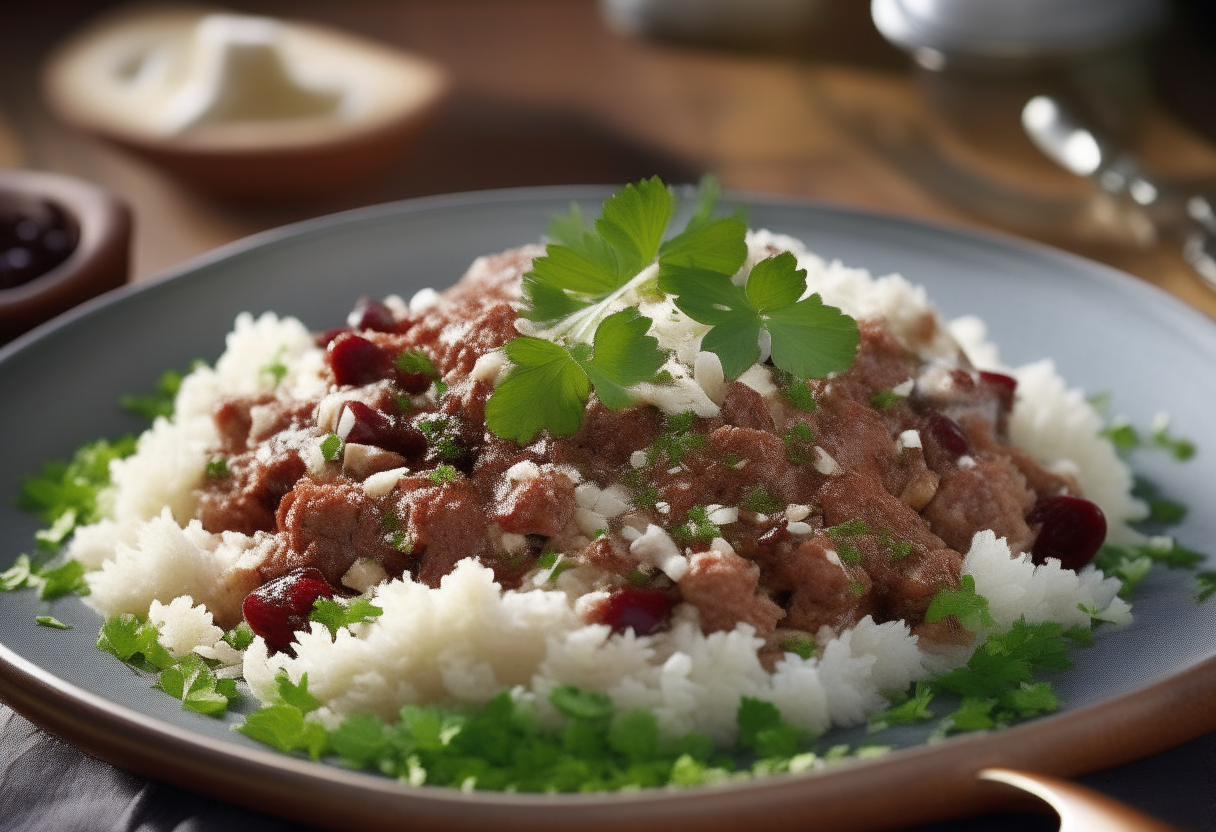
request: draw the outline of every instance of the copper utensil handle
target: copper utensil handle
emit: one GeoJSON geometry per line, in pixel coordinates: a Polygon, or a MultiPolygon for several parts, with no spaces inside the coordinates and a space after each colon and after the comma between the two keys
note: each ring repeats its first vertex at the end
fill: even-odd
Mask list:
{"type": "Polygon", "coordinates": [[[986,768],[977,773],[978,779],[1005,784],[1036,797],[1048,804],[1061,817],[1060,832],[1178,832],[1175,828],[1111,798],[1073,782],[1041,774],[1002,768],[986,768]]]}

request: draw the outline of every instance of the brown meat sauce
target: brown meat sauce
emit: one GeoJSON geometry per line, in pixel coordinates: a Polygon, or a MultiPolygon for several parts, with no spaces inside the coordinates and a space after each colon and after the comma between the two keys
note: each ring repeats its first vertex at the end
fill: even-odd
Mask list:
{"type": "MultiPolygon", "coordinates": [[[[518,280],[539,250],[531,246],[483,259],[433,309],[384,331],[356,331],[390,359],[406,350],[423,350],[449,387],[439,397],[399,389],[390,372],[370,385],[330,388],[371,406],[392,430],[425,432],[427,448],[409,457],[400,442],[388,451],[367,440],[310,474],[306,451],[326,438],[318,401],[292,402],[269,395],[225,401],[214,412],[226,470],[205,480],[198,516],[209,531],[272,532],[277,545],[259,568],[263,583],[302,568],[317,568],[335,588],[358,558],[374,560],[390,577],[406,574],[433,587],[466,556],[488,565],[504,588],[518,588],[547,552],[556,551],[593,571],[602,590],[642,588],[697,607],[706,633],[748,623],[773,646],[789,635],[847,628],[868,614],[882,620],[903,619],[918,632],[937,641],[966,637],[948,623],[924,624],[925,611],[938,589],[959,586],[962,560],[976,531],[992,529],[1018,551],[1028,551],[1037,531],[1026,519],[1039,498],[1078,493],[1074,482],[1046,470],[1006,442],[1005,425],[1013,399],[1008,380],[957,368],[931,389],[900,398],[889,391],[924,372],[924,365],[877,322],[862,321],[859,352],[850,371],[836,378],[808,382],[817,406],[803,412],[781,396],[768,400],[742,382],[729,383],[720,416],[678,425],[652,407],[613,412],[592,400],[576,435],[555,438],[545,434],[523,447],[486,432],[483,415],[492,384],[468,377],[478,359],[513,339],[518,280]],[[624,484],[634,503],[592,540],[577,523],[575,490],[580,478],[601,488],[624,484]],[[627,527],[642,531],[651,523],[665,528],[688,557],[688,571],[676,582],[631,552],[627,527]],[[739,507],[739,520],[689,534],[694,515],[708,505],[739,507]],[[398,465],[409,469],[384,496],[369,496],[360,480],[398,465]],[[511,480],[507,473],[521,461],[539,466],[535,477],[511,480]],[[917,431],[921,448],[896,441],[904,431],[917,431]],[[648,452],[647,464],[635,468],[637,451],[648,452]],[[732,551],[711,542],[720,535],[732,551]]],[[[583,613],[593,619],[605,603],[588,603],[583,613]]],[[[934,335],[932,317],[924,326],[926,341],[934,335]]]]}

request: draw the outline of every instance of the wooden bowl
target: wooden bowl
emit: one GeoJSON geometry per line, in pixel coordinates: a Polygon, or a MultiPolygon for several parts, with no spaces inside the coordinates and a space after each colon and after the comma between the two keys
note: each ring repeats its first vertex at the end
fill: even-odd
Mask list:
{"type": "Polygon", "coordinates": [[[181,6],[145,9],[108,16],[82,30],[53,52],[44,67],[43,86],[50,108],[64,122],[143,156],[199,190],[229,199],[270,200],[312,195],[339,189],[366,179],[398,159],[413,136],[429,121],[449,87],[446,73],[431,61],[326,27],[308,23],[282,21],[282,54],[313,71],[329,72],[342,85],[344,100],[358,102],[340,117],[248,118],[203,123],[182,131],[167,131],[149,116],[157,102],[137,76],[152,57],[187,49],[197,26],[213,9],[181,6]]]}
{"type": "Polygon", "coordinates": [[[128,207],[109,191],[87,182],[62,175],[19,169],[0,169],[0,201],[46,201],[57,207],[78,231],[77,245],[64,261],[50,270],[20,285],[0,289],[0,343],[6,342],[39,324],[99,294],[124,285],[128,280],[131,216],[128,207]]]}

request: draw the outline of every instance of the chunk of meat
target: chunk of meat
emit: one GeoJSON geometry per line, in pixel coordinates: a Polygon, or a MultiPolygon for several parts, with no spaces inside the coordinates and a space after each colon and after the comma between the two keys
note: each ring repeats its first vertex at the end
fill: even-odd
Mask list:
{"type": "Polygon", "coordinates": [[[771,433],[775,433],[776,429],[774,421],[762,396],[752,388],[735,380],[727,386],[725,398],[722,405],[722,419],[730,425],[771,433]]]}
{"type": "Polygon", "coordinates": [[[477,558],[492,568],[499,561],[487,533],[485,507],[472,486],[466,480],[438,485],[425,486],[408,492],[403,501],[403,514],[409,518],[408,525],[413,542],[420,555],[416,578],[430,587],[438,587],[441,579],[450,572],[460,560],[469,557],[477,558]]]}
{"type": "Polygon", "coordinates": [[[814,633],[824,626],[839,631],[855,624],[866,615],[873,612],[873,596],[869,591],[871,582],[864,570],[844,564],[836,554],[834,544],[826,537],[818,536],[798,544],[774,565],[771,577],[766,577],[765,583],[788,597],[783,626],[814,633]]]}
{"type": "Polygon", "coordinates": [[[1027,486],[1023,475],[1006,458],[994,457],[980,460],[972,467],[958,469],[944,476],[933,499],[924,510],[923,515],[929,526],[949,547],[961,552],[968,552],[974,533],[986,529],[992,529],[997,536],[1005,538],[1014,552],[1026,551],[1034,536],[1024,518],[1034,505],[1035,495],[1027,486]]]}
{"type": "Polygon", "coordinates": [[[765,595],[759,587],[760,572],[756,566],[736,554],[711,550],[691,556],[689,569],[678,584],[683,599],[700,610],[702,630],[706,633],[732,630],[740,621],[752,625],[761,638],[767,638],[784,614],[783,610],[765,595]]]}
{"type": "Polygon", "coordinates": [[[495,507],[494,519],[504,530],[517,534],[555,537],[561,534],[573,523],[576,505],[574,494],[575,485],[568,476],[552,467],[547,467],[531,478],[516,483],[505,483],[495,507]]]}
{"type": "Polygon", "coordinates": [[[374,558],[390,575],[399,576],[409,567],[412,557],[392,546],[392,530],[398,523],[387,515],[375,499],[368,497],[361,486],[347,481],[320,483],[304,478],[283,500],[276,515],[276,525],[285,546],[262,566],[264,578],[276,577],[296,568],[317,568],[331,585],[340,586],[342,577],[359,557],[374,558]]]}
{"type": "Polygon", "coordinates": [[[249,451],[226,460],[226,475],[206,478],[200,494],[198,516],[204,528],[209,532],[235,531],[249,536],[258,531],[272,531],[275,527],[275,512],[283,498],[306,472],[306,466],[298,451],[293,448],[278,448],[267,453],[265,459],[260,459],[256,451],[249,451]]]}

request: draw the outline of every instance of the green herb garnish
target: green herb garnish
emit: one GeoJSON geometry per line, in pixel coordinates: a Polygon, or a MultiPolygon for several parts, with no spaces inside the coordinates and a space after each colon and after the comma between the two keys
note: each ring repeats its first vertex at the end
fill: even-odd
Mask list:
{"type": "Polygon", "coordinates": [[[182,701],[183,709],[215,717],[221,716],[238,694],[234,680],[217,678],[205,661],[192,652],[173,665],[162,670],[154,687],[182,701]]]}
{"type": "Polygon", "coordinates": [[[36,514],[52,528],[35,535],[41,547],[52,551],[65,543],[76,527],[96,523],[102,518],[98,503],[98,494],[110,484],[109,466],[111,461],[129,456],[135,452],[136,442],[135,437],[124,437],[114,441],[100,440],[83,445],[67,463],[57,461],[46,464],[38,475],[25,478],[17,502],[18,507],[36,514]]]}
{"type": "Polygon", "coordinates": [[[61,630],[68,630],[73,629],[72,625],[67,624],[52,616],[48,615],[40,615],[35,617],[35,621],[38,625],[61,630]]]}
{"type": "Polygon", "coordinates": [[[629,185],[606,201],[592,229],[577,210],[550,225],[553,242],[524,277],[521,316],[537,324],[539,337],[516,338],[503,349],[514,366],[486,404],[487,426],[500,437],[528,442],[541,430],[564,436],[577,430],[592,389],[607,408],[620,409],[633,404],[626,387],[653,379],[667,358],[648,331],[652,323],[630,304],[664,293],[677,295],[676,306],[695,320],[712,325],[701,346],[718,355],[728,376],[735,378],[758,359],[760,330],[770,333],[775,366],[800,378],[817,377],[849,367],[858,341],[856,322],[812,296],[802,300],[806,276],[788,253],[756,265],[743,289],[730,281],[746,260],[746,226],[739,217],[711,218],[717,187],[705,182],[699,207],[683,232],[663,242],[674,208],[673,196],[657,177],[629,185]],[[620,301],[628,305],[623,311],[611,312],[620,301]]]}
{"type": "Polygon", "coordinates": [[[217,457],[207,462],[205,470],[205,476],[210,479],[218,479],[223,478],[229,475],[229,471],[226,458],[222,457],[217,457]]]}
{"type": "Polygon", "coordinates": [[[330,433],[324,438],[320,444],[320,449],[323,457],[326,461],[333,462],[338,460],[341,455],[344,443],[342,439],[336,434],[330,433]]]}
{"type": "Polygon", "coordinates": [[[427,479],[433,483],[439,485],[453,482],[459,479],[460,475],[456,468],[447,464],[442,464],[426,474],[427,479]]]}
{"type": "Polygon", "coordinates": [[[423,375],[433,379],[438,379],[441,375],[428,355],[420,349],[407,349],[400,353],[394,360],[395,367],[402,373],[408,375],[423,375]]]}
{"type": "Polygon", "coordinates": [[[712,272],[702,268],[666,269],[660,278],[659,288],[677,296],[676,305],[694,320],[712,327],[702,340],[702,348],[717,355],[728,378],[736,378],[761,358],[759,340],[762,329],[771,337],[771,355],[774,365],[800,379],[819,378],[849,369],[860,339],[856,322],[836,308],[824,305],[818,293],[802,299],[806,286],[806,271],[798,268],[794,254],[784,252],[755,264],[742,288],[732,281],[732,275],[712,272]]]}
{"type": "Polygon", "coordinates": [[[654,337],[645,334],[652,322],[631,307],[602,319],[596,328],[592,345],[580,342],[568,346],[541,338],[519,337],[507,343],[503,350],[514,366],[486,404],[486,422],[493,432],[501,437],[527,443],[542,429],[557,435],[567,435],[577,431],[592,388],[606,407],[617,410],[629,407],[633,402],[625,387],[651,379],[666,359],[654,337]]]}
{"type": "Polygon", "coordinates": [[[176,370],[166,370],[160,377],[153,392],[141,395],[125,395],[120,398],[120,406],[153,422],[157,417],[171,418],[174,412],[174,403],[184,375],[176,370]]]}
{"type": "Polygon", "coordinates": [[[328,628],[332,636],[336,636],[338,630],[369,621],[383,614],[383,609],[375,605],[366,597],[357,597],[349,601],[320,597],[315,600],[308,619],[322,624],[328,628]]]}
{"type": "Polygon", "coordinates": [[[925,613],[925,621],[931,623],[939,621],[949,616],[954,616],[966,629],[976,632],[996,625],[988,609],[988,599],[976,593],[974,576],[964,573],[960,578],[960,589],[943,588],[936,593],[925,613]]]}

